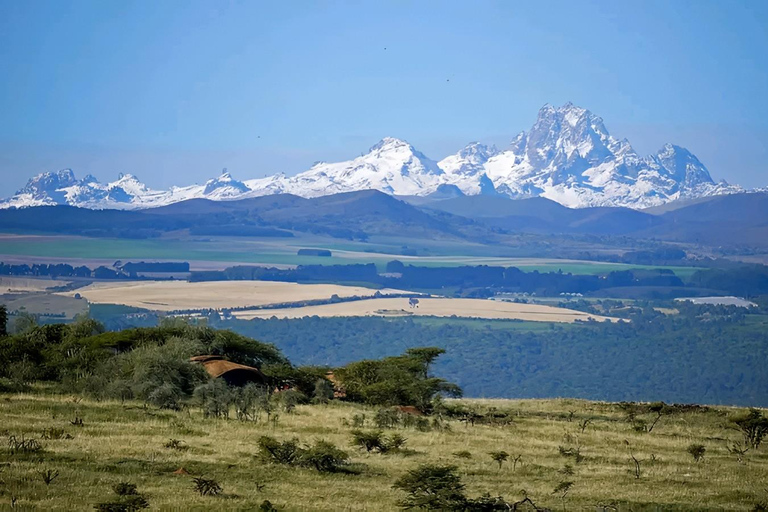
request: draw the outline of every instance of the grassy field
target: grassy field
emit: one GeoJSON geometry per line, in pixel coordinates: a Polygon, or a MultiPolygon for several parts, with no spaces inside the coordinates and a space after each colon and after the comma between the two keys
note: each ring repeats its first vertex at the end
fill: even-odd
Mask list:
{"type": "Polygon", "coordinates": [[[70,297],[47,293],[38,292],[27,293],[0,294],[0,304],[4,304],[10,313],[24,312],[37,315],[63,315],[61,319],[70,319],[77,315],[88,311],[88,304],[83,300],[78,300],[70,297]]]}
{"type": "Polygon", "coordinates": [[[236,264],[255,264],[285,266],[318,264],[323,265],[365,263],[375,263],[382,271],[387,262],[397,259],[409,264],[424,266],[450,266],[473,265],[515,266],[525,271],[555,272],[560,271],[576,274],[600,274],[618,270],[667,268],[685,279],[698,269],[694,267],[664,267],[549,258],[509,257],[493,254],[499,248],[484,246],[475,247],[457,244],[431,247],[428,255],[406,256],[397,254],[404,241],[396,245],[356,242],[344,243],[336,239],[320,238],[310,235],[287,239],[227,237],[193,238],[164,238],[140,240],[55,236],[4,235],[0,252],[0,260],[17,260],[21,257],[43,258],[49,261],[67,260],[74,265],[78,260],[111,264],[114,260],[163,260],[190,261],[192,268],[222,268],[236,264]],[[333,252],[333,257],[297,256],[297,250],[305,247],[328,249],[333,252]]]}
{"type": "Polygon", "coordinates": [[[408,454],[369,454],[350,446],[350,423],[355,414],[364,414],[368,425],[376,411],[347,404],[300,406],[292,413],[281,413],[276,422],[205,419],[196,408],[181,412],[160,411],[136,402],[97,402],[41,393],[0,395],[1,435],[41,440],[42,452],[12,454],[4,443],[0,451],[0,508],[55,510],[87,510],[114,497],[111,486],[119,482],[132,482],[147,497],[152,509],[254,510],[267,498],[281,510],[362,511],[396,510],[403,493],[392,488],[394,480],[422,463],[455,464],[470,497],[486,492],[515,501],[525,493],[540,506],[556,510],[751,510],[757,502],[768,500],[768,448],[750,451],[741,463],[726,450],[726,443],[740,440],[740,434],[727,428],[727,417],[735,411],[721,407],[663,417],[651,433],[635,432],[617,405],[571,400],[474,401],[470,404],[481,409],[491,406],[514,411],[514,423],[506,426],[469,425],[448,420],[449,430],[418,431],[407,427],[396,431],[407,438],[408,454]],[[322,438],[346,450],[359,474],[322,474],[313,470],[271,465],[257,458],[257,438],[266,434],[282,440],[296,437],[306,444],[322,438]],[[213,478],[224,488],[221,496],[200,496],[193,491],[192,476],[213,478]],[[489,457],[489,451],[506,450],[512,457],[501,468],[489,457]],[[707,452],[699,463],[686,450],[693,443],[703,444],[707,452]],[[564,499],[552,490],[565,481],[574,483],[564,499]],[[40,439],[51,428],[62,429],[65,439],[40,439]],[[47,470],[59,471],[59,476],[46,486],[41,475],[47,470]],[[561,455],[560,450],[578,449],[582,459],[561,455]],[[169,439],[180,439],[182,449],[165,448],[169,439]],[[629,452],[641,462],[638,478],[629,452]],[[83,419],[82,427],[70,424],[75,417],[83,419]],[[469,459],[453,455],[468,450],[469,459]],[[190,474],[174,474],[181,467],[190,474]],[[511,459],[520,457],[514,468],[511,459]]]}
{"type": "Polygon", "coordinates": [[[240,319],[271,318],[338,317],[371,316],[393,317],[406,316],[455,317],[508,320],[513,319],[528,321],[570,323],[578,320],[585,321],[589,320],[604,321],[607,317],[592,315],[578,311],[552,306],[495,301],[484,299],[452,298],[421,298],[417,308],[411,308],[407,298],[377,298],[349,302],[290,308],[254,310],[233,312],[233,316],[240,319]]]}

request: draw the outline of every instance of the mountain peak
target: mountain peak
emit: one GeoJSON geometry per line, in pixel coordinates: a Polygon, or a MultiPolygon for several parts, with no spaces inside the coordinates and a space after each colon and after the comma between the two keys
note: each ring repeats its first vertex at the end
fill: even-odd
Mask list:
{"type": "Polygon", "coordinates": [[[437,163],[425,156],[405,140],[386,136],[360,156],[341,162],[317,162],[308,170],[291,177],[280,174],[240,182],[224,169],[219,176],[199,185],[175,187],[165,191],[150,190],[134,176],[123,173],[114,183],[100,184],[91,175],[78,181],[70,169],[39,174],[13,197],[0,203],[0,207],[64,204],[94,208],[138,208],[156,206],[198,197],[220,200],[274,194],[291,194],[307,198],[363,190],[377,190],[387,194],[409,196],[427,196],[434,193],[475,195],[498,194],[514,198],[543,197],[571,207],[601,206],[650,207],[678,199],[739,192],[744,190],[726,183],[715,184],[705,166],[687,149],[667,143],[654,155],[640,158],[626,139],[619,140],[610,135],[601,118],[584,108],[567,101],[563,106],[543,105],[532,127],[512,140],[509,149],[501,151],[475,141],[437,163]]]}
{"type": "Polygon", "coordinates": [[[244,183],[233,178],[230,173],[225,168],[221,175],[216,178],[209,179],[206,183],[203,193],[206,197],[214,193],[221,196],[234,196],[245,193],[250,192],[251,189],[244,183]]]}
{"type": "Polygon", "coordinates": [[[16,193],[19,194],[44,194],[47,192],[53,192],[59,189],[75,185],[77,181],[74,172],[68,168],[53,172],[47,172],[41,173],[29,179],[26,185],[16,193]]]}
{"type": "Polygon", "coordinates": [[[368,154],[372,153],[405,148],[413,151],[413,148],[407,141],[400,139],[392,137],[384,137],[377,143],[369,149],[368,154]]]}

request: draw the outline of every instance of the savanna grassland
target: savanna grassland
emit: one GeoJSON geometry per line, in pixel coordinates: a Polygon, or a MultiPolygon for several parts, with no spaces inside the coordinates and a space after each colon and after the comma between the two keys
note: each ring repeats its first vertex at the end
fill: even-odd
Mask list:
{"type": "Polygon", "coordinates": [[[738,456],[728,450],[743,438],[728,420],[738,411],[727,408],[693,408],[663,415],[650,432],[646,431],[657,415],[646,410],[634,416],[617,404],[568,400],[462,401],[471,410],[486,414],[492,408],[509,420],[490,425],[445,418],[427,426],[384,429],[386,436],[396,432],[407,439],[403,449],[390,453],[369,452],[351,445],[353,429],[373,430],[377,409],[334,401],[325,405],[300,405],[291,412],[279,411],[269,420],[206,419],[195,407],[181,411],[160,410],[134,401],[96,401],[52,394],[37,386],[33,392],[5,394],[0,398],[1,435],[38,440],[41,450],[11,453],[9,446],[0,448],[0,506],[50,510],[88,510],[115,497],[111,487],[120,482],[134,483],[153,509],[256,510],[266,499],[280,510],[396,510],[405,493],[391,487],[405,472],[424,464],[455,465],[468,496],[501,495],[512,503],[527,495],[538,507],[556,510],[753,510],[756,504],[768,500],[768,453],[765,446],[738,456]],[[323,438],[347,452],[351,463],[345,472],[323,473],[311,469],[267,463],[259,457],[258,438],[267,434],[279,440],[295,439],[308,444],[323,438]],[[218,496],[200,496],[193,487],[194,476],[215,480],[223,490],[218,496]],[[704,445],[705,455],[697,462],[687,449],[693,444],[704,445]],[[488,453],[506,451],[510,457],[499,466],[488,453]],[[43,482],[47,469],[59,473],[49,485],[43,482]]]}

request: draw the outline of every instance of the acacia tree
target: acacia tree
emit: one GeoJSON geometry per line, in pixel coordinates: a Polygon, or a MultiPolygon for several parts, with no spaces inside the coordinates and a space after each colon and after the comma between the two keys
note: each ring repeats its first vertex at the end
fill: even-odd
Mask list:
{"type": "Polygon", "coordinates": [[[500,471],[503,463],[509,458],[509,454],[505,451],[496,451],[488,453],[494,461],[498,463],[499,467],[500,471]]]}
{"type": "Polygon", "coordinates": [[[337,369],[334,373],[345,389],[348,400],[383,406],[412,405],[424,412],[431,410],[433,399],[441,394],[452,396],[461,396],[461,390],[457,385],[440,378],[430,376],[429,367],[439,355],[444,353],[443,349],[431,347],[409,349],[404,355],[376,360],[365,360],[349,364],[345,367],[337,369]]]}
{"type": "Polygon", "coordinates": [[[760,411],[752,407],[748,412],[732,417],[729,421],[740,431],[744,437],[744,441],[747,446],[754,449],[758,449],[763,440],[768,434],[768,418],[764,417],[760,411]]]}
{"type": "Polygon", "coordinates": [[[394,483],[393,488],[406,492],[407,496],[399,502],[400,506],[406,509],[418,508],[432,510],[463,510],[468,502],[464,492],[465,487],[460,478],[456,473],[457,467],[426,464],[409,471],[394,483]]]}

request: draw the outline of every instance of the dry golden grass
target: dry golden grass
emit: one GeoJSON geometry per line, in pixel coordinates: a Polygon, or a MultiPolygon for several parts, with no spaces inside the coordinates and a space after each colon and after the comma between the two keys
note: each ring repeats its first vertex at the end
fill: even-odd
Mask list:
{"type": "MultiPolygon", "coordinates": [[[[288,303],[309,300],[330,299],[334,294],[340,297],[363,296],[373,296],[377,291],[369,288],[326,284],[302,284],[283,282],[257,281],[226,281],[204,282],[166,281],[135,281],[116,283],[95,283],[64,295],[72,296],[77,292],[91,303],[104,304],[118,304],[160,311],[232,308],[288,303]]],[[[380,293],[406,293],[401,291],[383,289],[380,293]]]]}
{"type": "Polygon", "coordinates": [[[493,319],[515,319],[527,321],[557,322],[568,323],[578,320],[585,321],[591,319],[602,321],[610,318],[568,309],[544,305],[526,304],[479,299],[453,298],[420,298],[417,309],[409,307],[409,298],[377,298],[349,302],[292,308],[256,310],[234,312],[235,317],[243,319],[264,318],[300,318],[312,316],[327,317],[371,316],[412,316],[417,315],[443,317],[455,316],[459,317],[493,319]]]}
{"type": "Polygon", "coordinates": [[[293,414],[281,414],[276,426],[260,422],[204,419],[199,411],[178,412],[160,411],[132,402],[74,402],[67,398],[43,395],[17,394],[0,397],[0,432],[39,437],[45,428],[63,427],[74,439],[44,440],[42,454],[12,455],[1,446],[0,507],[8,507],[12,496],[18,498],[17,506],[50,510],[86,510],[112,497],[111,485],[124,480],[136,484],[155,509],[253,510],[266,498],[283,510],[362,511],[395,510],[401,494],[390,486],[399,476],[423,463],[456,464],[471,497],[486,492],[518,500],[524,490],[537,504],[556,510],[625,510],[749,510],[759,501],[768,499],[768,447],[749,453],[744,464],[726,451],[726,440],[739,440],[739,434],[726,428],[729,409],[721,408],[664,417],[651,434],[634,432],[616,405],[573,400],[473,401],[476,406],[514,410],[514,424],[504,427],[468,426],[452,420],[449,431],[398,430],[408,439],[406,446],[417,452],[412,455],[370,455],[350,447],[350,418],[357,413],[372,419],[375,410],[341,403],[319,406],[300,406],[293,414]],[[282,439],[296,437],[305,443],[324,438],[347,450],[362,469],[359,475],[323,474],[307,469],[266,465],[255,457],[257,438],[266,434],[282,439]],[[172,473],[181,466],[192,474],[216,479],[224,488],[224,496],[202,497],[193,493],[191,476],[172,473]],[[514,471],[510,460],[500,470],[487,453],[498,449],[522,458],[514,471]],[[692,443],[702,443],[708,448],[703,462],[696,463],[685,449],[692,443]],[[559,454],[558,447],[578,447],[585,459],[578,463],[559,454]],[[575,482],[565,501],[553,494],[553,489],[564,479],[575,482]],[[48,468],[60,471],[60,477],[47,487],[36,471],[48,468]],[[625,440],[629,442],[641,464],[641,477],[636,479],[625,440]],[[170,438],[183,440],[186,450],[163,448],[170,438]],[[465,449],[473,454],[471,459],[460,459],[452,454],[465,449]],[[69,422],[77,414],[85,420],[82,427],[71,426],[69,422]],[[566,463],[573,466],[573,476],[561,474],[566,463]],[[592,419],[582,434],[579,423],[587,418],[592,419]]]}

